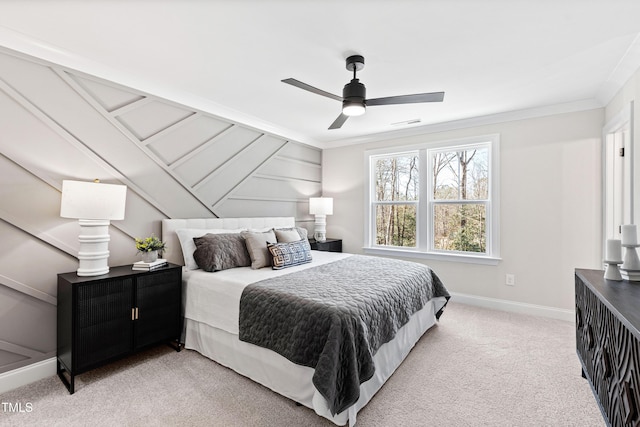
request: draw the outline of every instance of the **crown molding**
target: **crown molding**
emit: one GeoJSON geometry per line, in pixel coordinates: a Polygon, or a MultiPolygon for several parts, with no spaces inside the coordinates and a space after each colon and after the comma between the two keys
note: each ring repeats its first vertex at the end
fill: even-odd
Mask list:
{"type": "Polygon", "coordinates": [[[32,60],[61,66],[87,75],[93,76],[144,92],[150,95],[190,107],[230,122],[253,128],[259,131],[292,141],[323,149],[388,140],[412,136],[453,130],[558,114],[601,108],[606,105],[635,72],[634,65],[640,63],[640,34],[635,38],[624,56],[603,85],[594,99],[588,99],[567,103],[498,113],[406,128],[397,130],[330,141],[319,141],[275,124],[224,106],[192,93],[176,90],[144,77],[123,72],[21,33],[0,25],[0,50],[16,55],[25,55],[32,60]]]}
{"type": "Polygon", "coordinates": [[[621,59],[613,70],[602,84],[597,93],[595,98],[603,105],[607,105],[612,99],[624,86],[632,77],[635,72],[639,70],[638,64],[640,64],[640,32],[634,39],[621,59]]]}
{"type": "Polygon", "coordinates": [[[120,71],[101,63],[82,56],[3,26],[0,26],[0,50],[48,65],[54,64],[77,72],[108,81],[143,92],[152,96],[190,107],[212,115],[223,120],[244,126],[291,141],[322,148],[322,143],[303,135],[258,118],[224,106],[192,93],[173,89],[167,86],[154,81],[150,78],[120,71]]]}
{"type": "Polygon", "coordinates": [[[412,136],[442,132],[520,120],[574,112],[585,111],[601,108],[604,106],[595,99],[588,99],[573,102],[526,109],[509,111],[488,115],[467,118],[445,122],[430,124],[392,131],[326,142],[323,148],[331,148],[397,139],[412,136]]]}

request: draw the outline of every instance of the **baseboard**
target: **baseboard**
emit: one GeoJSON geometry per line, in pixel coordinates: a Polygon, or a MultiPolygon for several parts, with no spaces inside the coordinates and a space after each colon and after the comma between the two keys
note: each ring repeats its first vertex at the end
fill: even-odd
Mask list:
{"type": "Polygon", "coordinates": [[[575,321],[575,312],[571,310],[525,303],[511,301],[458,293],[451,292],[452,300],[460,303],[493,309],[524,314],[533,315],[557,319],[571,322],[575,321]]]}
{"type": "Polygon", "coordinates": [[[19,368],[0,374],[0,394],[48,377],[55,375],[57,369],[56,362],[56,358],[54,357],[38,362],[19,368]]]}

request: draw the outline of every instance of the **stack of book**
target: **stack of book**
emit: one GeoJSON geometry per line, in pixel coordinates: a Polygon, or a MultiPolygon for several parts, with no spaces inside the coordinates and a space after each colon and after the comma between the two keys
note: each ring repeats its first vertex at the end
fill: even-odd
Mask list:
{"type": "Polygon", "coordinates": [[[135,262],[132,267],[133,270],[135,270],[150,271],[167,265],[168,264],[166,260],[167,259],[157,259],[156,261],[149,263],[142,261],[135,262]]]}

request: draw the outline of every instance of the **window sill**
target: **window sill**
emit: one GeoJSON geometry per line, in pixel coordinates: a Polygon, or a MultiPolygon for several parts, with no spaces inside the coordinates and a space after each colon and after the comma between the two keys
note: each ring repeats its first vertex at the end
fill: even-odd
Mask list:
{"type": "Polygon", "coordinates": [[[363,247],[364,254],[372,255],[391,256],[407,258],[414,258],[453,262],[487,265],[497,265],[502,259],[498,257],[478,256],[463,254],[450,254],[430,252],[426,252],[414,250],[375,247],[363,247]]]}

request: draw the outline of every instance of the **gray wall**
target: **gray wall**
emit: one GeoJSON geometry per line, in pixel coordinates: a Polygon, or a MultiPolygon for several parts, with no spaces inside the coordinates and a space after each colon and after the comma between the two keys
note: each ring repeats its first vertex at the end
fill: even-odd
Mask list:
{"type": "Polygon", "coordinates": [[[544,312],[552,317],[574,319],[574,268],[602,268],[602,216],[601,133],[604,113],[603,108],[471,127],[325,150],[323,154],[323,187],[325,195],[334,197],[334,211],[327,224],[328,235],[341,236],[345,252],[360,253],[364,242],[364,198],[365,184],[364,159],[365,151],[394,145],[399,147],[456,140],[483,135],[500,134],[500,193],[499,234],[502,260],[495,266],[427,259],[410,259],[425,263],[436,271],[449,290],[477,304],[514,310],[544,312]],[[515,274],[515,286],[506,285],[506,274],[515,274]]]}
{"type": "Polygon", "coordinates": [[[58,217],[62,179],[91,180],[98,178],[103,182],[125,184],[128,188],[125,220],[112,222],[109,265],[113,266],[131,263],[137,259],[133,238],[160,232],[161,218],[259,216],[295,216],[300,225],[310,228],[312,219],[308,214],[308,197],[321,195],[321,153],[319,149],[283,139],[127,88],[4,49],[0,51],[0,373],[56,356],[56,274],[76,270],[79,227],[76,221],[58,217]]]}

